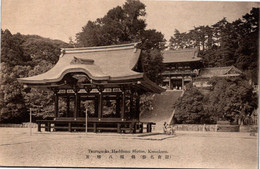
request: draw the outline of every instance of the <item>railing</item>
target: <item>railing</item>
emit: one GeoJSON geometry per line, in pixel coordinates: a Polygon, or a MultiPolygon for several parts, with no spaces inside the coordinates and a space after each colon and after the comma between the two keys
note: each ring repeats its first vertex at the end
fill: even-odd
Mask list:
{"type": "MultiPolygon", "coordinates": [[[[87,125],[88,123],[87,130],[89,130],[95,132],[99,131],[108,130],[116,131],[119,133],[124,132],[135,133],[137,132],[142,133],[145,128],[148,133],[153,131],[152,130],[152,125],[156,125],[152,122],[146,122],[126,121],[122,121],[114,119],[114,121],[101,121],[93,119],[88,121],[87,125]]],[[[86,130],[86,122],[82,120],[67,120],[63,119],[65,120],[39,120],[37,121],[38,125],[38,130],[40,133],[42,128],[46,129],[44,130],[50,132],[52,128],[54,132],[59,130],[72,132],[73,131],[86,130]]]]}
{"type": "Polygon", "coordinates": [[[163,75],[197,75],[197,73],[192,71],[166,71],[161,74],[163,75]]]}

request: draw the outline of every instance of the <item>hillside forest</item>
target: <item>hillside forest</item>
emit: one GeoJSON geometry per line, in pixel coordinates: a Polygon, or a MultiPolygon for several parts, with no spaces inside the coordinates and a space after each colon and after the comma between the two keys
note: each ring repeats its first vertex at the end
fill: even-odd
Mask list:
{"type": "MultiPolygon", "coordinates": [[[[25,88],[22,84],[18,83],[17,78],[26,77],[40,74],[45,72],[52,68],[58,61],[60,53],[60,48],[97,46],[118,44],[134,42],[139,42],[138,47],[142,49],[141,60],[145,74],[153,81],[159,85],[162,81],[161,73],[164,69],[162,62],[163,58],[161,51],[166,48],[166,41],[162,33],[154,29],[146,29],[145,13],[145,5],[137,0],[127,0],[124,5],[116,7],[108,11],[105,16],[94,21],[89,21],[82,27],[82,31],[76,34],[76,41],[67,43],[59,40],[54,40],[34,35],[23,35],[19,33],[13,34],[8,30],[1,30],[1,60],[0,89],[0,123],[19,123],[28,121],[30,108],[34,109],[34,119],[45,119],[54,116],[54,100],[52,91],[35,88],[25,88]]],[[[232,81],[238,88],[244,86],[245,83],[252,79],[257,84],[258,64],[258,45],[259,9],[254,8],[249,12],[236,21],[229,23],[225,18],[213,25],[196,27],[188,32],[181,33],[176,29],[170,40],[170,48],[173,50],[184,48],[198,47],[201,50],[199,56],[203,58],[205,67],[234,65],[245,73],[245,76],[237,81],[232,81]]],[[[256,107],[256,103],[252,104],[250,108],[245,108],[247,102],[256,98],[256,96],[250,94],[251,87],[246,85],[245,94],[246,97],[242,98],[237,107],[242,106],[245,112],[249,112],[256,107]]],[[[221,94],[220,86],[217,85],[219,80],[213,83],[219,88],[214,91],[214,95],[221,94]]],[[[198,109],[196,113],[200,112],[207,115],[215,111],[198,109]]],[[[143,101],[141,110],[149,109],[150,105],[143,101]]],[[[231,94],[228,93],[218,98],[224,100],[231,94]]],[[[66,108],[62,103],[58,105],[61,112],[66,108]]],[[[241,94],[230,91],[233,96],[241,94]]],[[[204,99],[195,97],[198,101],[204,99]]],[[[231,85],[227,81],[224,85],[231,85]]],[[[151,102],[149,98],[144,100],[151,102]]],[[[218,103],[212,100],[212,104],[218,103]]],[[[201,120],[194,120],[200,123],[201,120]]],[[[237,111],[241,111],[238,107],[237,111]]],[[[208,120],[209,124],[212,121],[208,120]]]]}

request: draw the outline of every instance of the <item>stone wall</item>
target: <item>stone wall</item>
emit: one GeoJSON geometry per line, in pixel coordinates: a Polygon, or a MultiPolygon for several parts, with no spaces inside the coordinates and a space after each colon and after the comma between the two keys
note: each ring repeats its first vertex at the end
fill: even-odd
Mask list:
{"type": "MultiPolygon", "coordinates": [[[[5,127],[20,128],[29,128],[30,127],[30,123],[25,123],[21,124],[0,124],[0,127],[5,127]]],[[[32,128],[36,128],[37,126],[37,124],[36,123],[32,123],[32,128]]]]}
{"type": "Polygon", "coordinates": [[[179,124],[175,125],[175,130],[178,131],[206,131],[215,132],[216,130],[216,125],[212,124],[214,125],[209,125],[205,124],[207,125],[193,124],[179,124]]]}
{"type": "Polygon", "coordinates": [[[203,132],[201,131],[210,132],[216,132],[216,129],[218,129],[218,132],[251,132],[252,130],[253,129],[257,131],[258,131],[258,126],[256,125],[252,126],[242,125],[244,126],[232,125],[219,125],[213,124],[207,125],[209,124],[204,125],[196,124],[175,124],[174,127],[176,131],[198,131],[203,132]]]}

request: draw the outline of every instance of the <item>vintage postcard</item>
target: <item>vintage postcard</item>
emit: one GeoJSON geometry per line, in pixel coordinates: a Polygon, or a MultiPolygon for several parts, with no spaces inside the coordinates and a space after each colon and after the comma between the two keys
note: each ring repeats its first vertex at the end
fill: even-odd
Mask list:
{"type": "Polygon", "coordinates": [[[0,111],[0,166],[7,167],[104,167],[127,168],[258,168],[259,81],[258,77],[259,71],[259,2],[230,2],[131,0],[1,0],[1,32],[0,111]]]}

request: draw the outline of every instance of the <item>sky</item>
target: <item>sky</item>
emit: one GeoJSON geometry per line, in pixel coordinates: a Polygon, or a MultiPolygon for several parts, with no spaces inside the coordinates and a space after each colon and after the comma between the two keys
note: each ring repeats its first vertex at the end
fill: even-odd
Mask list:
{"type": "MultiPolygon", "coordinates": [[[[32,34],[53,39],[59,39],[68,42],[70,36],[74,41],[76,33],[80,32],[89,20],[93,21],[104,16],[109,10],[119,5],[122,5],[126,2],[123,0],[2,0],[1,19],[1,28],[10,30],[12,34],[19,32],[22,34],[32,34]]],[[[230,22],[242,17],[242,16],[250,11],[252,7],[260,7],[260,2],[201,2],[191,1],[193,2],[177,1],[141,0],[146,6],[146,17],[147,29],[155,29],[158,31],[162,32],[167,40],[174,34],[174,30],[177,29],[181,32],[185,32],[194,28],[194,26],[211,25],[216,23],[224,17],[230,22]]]]}

